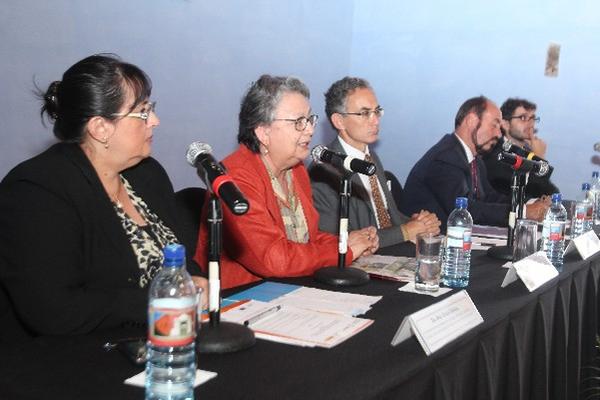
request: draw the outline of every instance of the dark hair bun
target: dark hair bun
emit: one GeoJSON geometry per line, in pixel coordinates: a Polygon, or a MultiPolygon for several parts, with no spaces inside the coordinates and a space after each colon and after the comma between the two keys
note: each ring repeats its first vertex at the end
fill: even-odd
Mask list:
{"type": "Polygon", "coordinates": [[[59,112],[58,91],[61,81],[53,81],[49,86],[44,96],[44,109],[47,113],[47,114],[52,120],[56,120],[59,112]]]}

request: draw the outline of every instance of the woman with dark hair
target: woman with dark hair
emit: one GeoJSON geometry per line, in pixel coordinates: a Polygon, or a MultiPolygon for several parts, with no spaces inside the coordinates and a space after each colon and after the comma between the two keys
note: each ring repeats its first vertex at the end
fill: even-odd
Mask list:
{"type": "MultiPolygon", "coordinates": [[[[264,75],[251,85],[242,102],[239,116],[238,149],[222,161],[228,171],[250,202],[250,208],[247,214],[240,216],[232,215],[225,207],[223,223],[223,253],[221,259],[221,283],[223,288],[233,287],[268,277],[285,277],[309,275],[322,266],[337,265],[338,249],[338,237],[318,230],[318,214],[313,205],[309,179],[303,161],[309,155],[309,146],[318,116],[311,114],[308,88],[297,78],[264,75]]],[[[377,249],[378,241],[374,226],[351,232],[348,238],[348,262],[377,249]]],[[[195,260],[202,266],[207,266],[207,225],[201,225],[195,260]]],[[[202,221],[206,220],[209,202],[205,202],[202,221]]]]}
{"type": "MultiPolygon", "coordinates": [[[[14,168],[0,184],[0,279],[23,331],[35,336],[88,333],[98,329],[144,324],[147,317],[148,285],[162,266],[162,249],[166,244],[179,242],[173,189],[165,170],[150,156],[153,131],[159,124],[154,102],[150,101],[151,81],[142,70],[111,55],[94,55],[77,62],[63,74],[62,81],[52,82],[43,96],[42,118],[45,114],[54,124],[53,132],[60,142],[14,168]]],[[[205,286],[205,279],[196,277],[197,285],[205,286]]]]}

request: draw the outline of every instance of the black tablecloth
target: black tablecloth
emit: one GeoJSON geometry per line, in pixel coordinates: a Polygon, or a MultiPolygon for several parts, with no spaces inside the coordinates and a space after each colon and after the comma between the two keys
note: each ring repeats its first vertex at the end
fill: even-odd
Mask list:
{"type": "MultiPolygon", "coordinates": [[[[600,277],[600,260],[582,261],[575,257],[567,259],[564,272],[531,294],[520,281],[500,289],[506,270],[482,253],[474,251],[470,284],[467,290],[484,319],[483,323],[435,353],[427,357],[414,337],[393,348],[390,342],[404,316],[440,300],[427,296],[398,292],[401,283],[373,280],[366,286],[342,289],[349,292],[384,296],[365,316],[376,320],[372,326],[333,349],[302,348],[259,340],[253,348],[234,354],[200,356],[198,367],[218,373],[218,377],[197,388],[196,399],[511,399],[580,399],[582,378],[593,371],[580,367],[593,365],[595,337],[599,325],[598,284],[600,277]]],[[[122,381],[143,369],[132,365],[118,351],[104,352],[101,345],[108,340],[141,333],[134,331],[119,331],[76,337],[42,337],[26,345],[0,349],[0,399],[38,398],[85,399],[141,399],[145,395],[143,389],[124,385],[122,381]]],[[[327,288],[307,277],[284,282],[327,288]]]]}

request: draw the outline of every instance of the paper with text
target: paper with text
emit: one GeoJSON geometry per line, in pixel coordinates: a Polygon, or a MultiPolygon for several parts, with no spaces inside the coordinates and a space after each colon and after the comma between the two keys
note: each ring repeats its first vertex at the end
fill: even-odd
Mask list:
{"type": "Polygon", "coordinates": [[[463,290],[441,301],[405,317],[392,341],[394,346],[405,340],[413,334],[415,335],[427,355],[431,354],[483,322],[483,319],[466,291],[463,290]]]}

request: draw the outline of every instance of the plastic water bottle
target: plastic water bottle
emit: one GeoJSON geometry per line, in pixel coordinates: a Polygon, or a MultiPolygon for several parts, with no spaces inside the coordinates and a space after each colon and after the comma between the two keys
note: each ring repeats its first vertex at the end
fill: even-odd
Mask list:
{"type": "Polygon", "coordinates": [[[593,209],[593,205],[589,195],[590,185],[589,183],[582,183],[582,191],[577,199],[576,203],[573,206],[571,225],[571,237],[572,239],[592,229],[593,209]]]}
{"type": "Polygon", "coordinates": [[[600,179],[598,170],[592,173],[592,181],[590,187],[590,197],[593,203],[593,221],[594,225],[600,225],[600,179]]]}
{"type": "Polygon", "coordinates": [[[445,286],[455,288],[462,288],[467,286],[469,281],[471,248],[471,234],[473,225],[473,221],[471,216],[467,209],[468,201],[466,197],[458,197],[455,202],[456,207],[449,216],[447,224],[447,235],[442,260],[442,282],[445,286]]]}
{"type": "Polygon", "coordinates": [[[556,193],[552,195],[552,205],[547,211],[543,222],[542,241],[542,250],[545,251],[548,258],[557,270],[562,271],[563,262],[564,240],[564,233],[567,216],[566,208],[561,204],[562,198],[561,193],[556,193]]]}
{"type": "Polygon", "coordinates": [[[146,400],[194,400],[193,386],[196,372],[195,342],[198,296],[197,291],[190,276],[185,268],[185,248],[178,244],[170,244],[163,249],[164,259],[163,268],[152,281],[149,293],[148,324],[148,351],[146,367],[146,400]]]}

